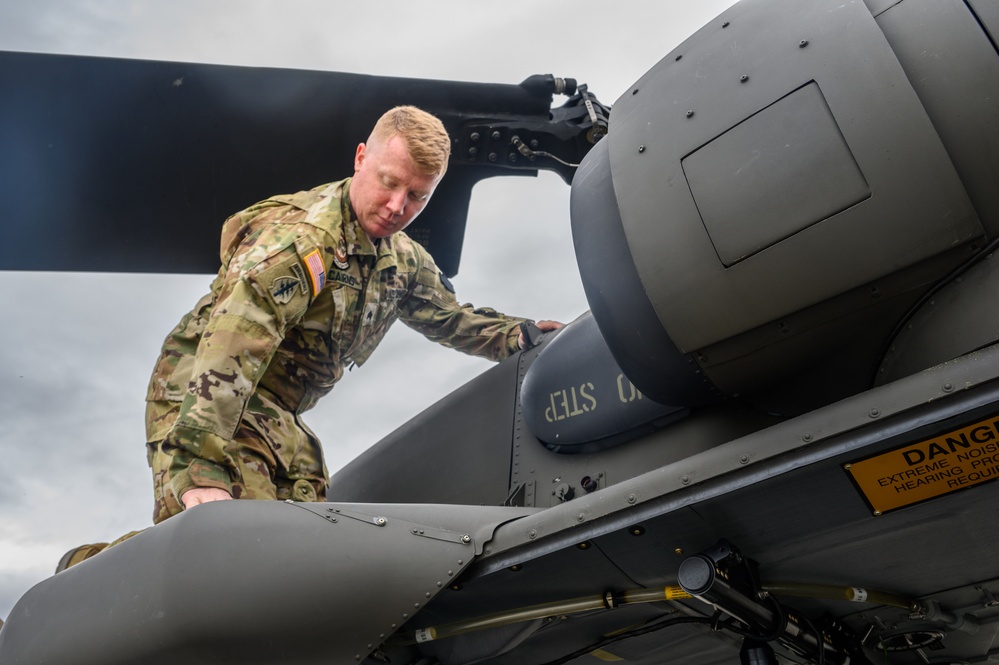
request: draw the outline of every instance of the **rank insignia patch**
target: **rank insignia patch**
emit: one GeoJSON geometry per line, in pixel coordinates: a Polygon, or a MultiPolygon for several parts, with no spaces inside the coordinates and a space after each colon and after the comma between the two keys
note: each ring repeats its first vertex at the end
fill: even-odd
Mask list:
{"type": "Polygon", "coordinates": [[[274,280],[271,286],[271,294],[275,301],[280,304],[288,304],[292,299],[296,290],[300,285],[300,281],[292,277],[281,277],[274,280]]]}
{"type": "Polygon", "coordinates": [[[313,292],[313,296],[317,295],[325,285],[326,279],[325,267],[320,254],[319,250],[314,250],[304,257],[304,262],[308,272],[313,292]]]}

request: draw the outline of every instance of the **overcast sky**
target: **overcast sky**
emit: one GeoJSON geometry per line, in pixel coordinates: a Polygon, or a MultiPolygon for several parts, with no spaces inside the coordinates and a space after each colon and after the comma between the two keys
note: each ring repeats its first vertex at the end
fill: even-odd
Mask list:
{"type": "MultiPolygon", "coordinates": [[[[601,101],[611,105],[645,70],[733,2],[729,0],[652,0],[624,2],[509,0],[502,3],[461,1],[336,3],[331,0],[170,0],[10,0],[0,3],[0,50],[89,55],[354,72],[379,75],[517,84],[530,75],[548,73],[585,82],[601,101]]],[[[164,336],[208,288],[209,276],[183,276],[0,272],[0,619],[29,587],[48,576],[65,550],[82,543],[104,541],[151,524],[151,481],[144,454],[143,400],[148,377],[164,336]]],[[[460,273],[454,281],[460,299],[525,317],[571,320],[587,310],[569,237],[568,188],[556,175],[544,172],[537,178],[494,178],[478,184],[473,195],[460,273]]],[[[367,365],[350,373],[305,419],[321,438],[331,473],[414,415],[490,366],[487,362],[437,347],[399,324],[367,365]]],[[[16,219],[0,218],[0,225],[19,223],[16,219]]]]}

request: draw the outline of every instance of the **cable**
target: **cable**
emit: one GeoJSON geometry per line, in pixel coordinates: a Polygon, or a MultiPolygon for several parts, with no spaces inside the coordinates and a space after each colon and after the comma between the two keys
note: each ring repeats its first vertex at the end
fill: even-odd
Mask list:
{"type": "Polygon", "coordinates": [[[675,625],[687,623],[697,623],[709,625],[713,624],[713,619],[705,617],[695,617],[684,616],[671,618],[660,622],[644,626],[634,630],[607,638],[557,659],[543,664],[544,665],[562,665],[591,652],[622,640],[647,634],[675,625]]]}
{"type": "Polygon", "coordinates": [[[542,151],[536,151],[527,146],[519,136],[512,136],[511,143],[517,148],[518,152],[529,159],[534,158],[539,156],[548,157],[562,164],[571,168],[578,168],[580,164],[569,163],[548,152],[542,151]]]}
{"type": "Polygon", "coordinates": [[[925,303],[933,297],[942,289],[985,258],[999,247],[999,235],[980,251],[959,265],[933,285],[927,292],[923,294],[898,322],[883,344],[878,356],[878,362],[874,369],[870,382],[872,386],[877,380],[877,369],[882,364],[889,350],[897,337],[925,303]]]}

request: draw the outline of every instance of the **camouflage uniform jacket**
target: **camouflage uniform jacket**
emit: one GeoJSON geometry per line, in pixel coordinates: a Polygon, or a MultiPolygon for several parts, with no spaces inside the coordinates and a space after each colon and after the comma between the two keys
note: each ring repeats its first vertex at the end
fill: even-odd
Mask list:
{"type": "Polygon", "coordinates": [[[281,437],[310,437],[318,449],[318,443],[297,417],[333,388],[349,364],[363,364],[397,318],[431,340],[473,355],[499,360],[517,352],[519,319],[457,302],[449,284],[426,250],[401,232],[373,243],[358,225],[349,205],[349,179],[292,195],[272,197],[230,217],[224,225],[221,246],[222,266],[208,293],[168,336],[148,388],[147,401],[181,403],[180,409],[170,408],[171,415],[147,422],[147,441],[161,441],[187,452],[195,461],[175,486],[182,492],[197,485],[230,488],[229,476],[238,473],[231,442],[238,425],[254,427],[254,411],[266,415],[256,420],[280,425],[255,428],[273,449],[282,449],[281,437]]]}

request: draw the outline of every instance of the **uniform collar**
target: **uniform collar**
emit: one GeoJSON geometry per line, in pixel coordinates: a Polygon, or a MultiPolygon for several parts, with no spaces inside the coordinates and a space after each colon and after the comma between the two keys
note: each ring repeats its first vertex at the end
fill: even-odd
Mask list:
{"type": "Polygon", "coordinates": [[[350,203],[350,185],[353,178],[347,178],[343,183],[340,199],[341,221],[340,232],[345,243],[347,254],[352,255],[367,255],[372,256],[377,254],[376,246],[361,227],[350,203]]]}

